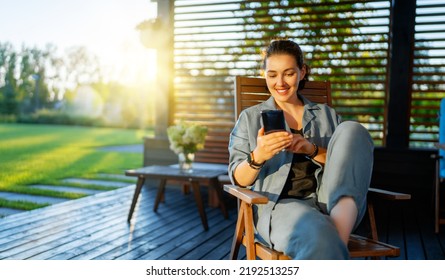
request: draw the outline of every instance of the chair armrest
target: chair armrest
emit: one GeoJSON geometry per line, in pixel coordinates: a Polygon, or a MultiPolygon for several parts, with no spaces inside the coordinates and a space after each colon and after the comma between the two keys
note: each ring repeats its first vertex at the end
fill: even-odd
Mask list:
{"type": "Polygon", "coordinates": [[[444,157],[438,154],[432,154],[431,153],[430,158],[435,160],[439,160],[443,158],[444,157]]]}
{"type": "MultiPolygon", "coordinates": [[[[263,195],[246,188],[241,187],[234,185],[224,184],[224,190],[237,198],[250,204],[265,204],[268,202],[268,198],[263,195]]],[[[368,197],[373,198],[377,198],[389,200],[407,200],[411,199],[411,195],[409,194],[402,193],[390,191],[374,188],[369,188],[368,197]]]]}
{"type": "Polygon", "coordinates": [[[225,184],[224,186],[224,190],[232,195],[245,202],[249,204],[266,204],[268,201],[268,197],[253,191],[247,188],[245,188],[234,185],[225,184]]]}
{"type": "Polygon", "coordinates": [[[369,188],[368,193],[368,198],[374,199],[376,198],[388,200],[410,200],[412,195],[403,193],[389,191],[375,188],[369,188]]]}

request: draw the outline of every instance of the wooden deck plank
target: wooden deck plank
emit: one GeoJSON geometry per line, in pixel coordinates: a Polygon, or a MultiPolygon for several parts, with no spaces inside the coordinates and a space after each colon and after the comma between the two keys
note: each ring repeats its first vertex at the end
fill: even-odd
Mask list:
{"type": "MultiPolygon", "coordinates": [[[[108,217],[98,216],[91,222],[95,225],[91,232],[82,228],[77,228],[77,231],[68,230],[68,236],[61,236],[51,239],[44,237],[34,242],[35,247],[30,248],[24,247],[14,250],[10,248],[0,247],[8,252],[8,256],[2,256],[17,259],[25,259],[30,257],[38,259],[45,259],[49,258],[58,259],[67,259],[71,258],[88,259],[84,257],[76,257],[95,247],[101,247],[101,250],[106,250],[101,246],[107,242],[101,240],[113,240],[117,228],[115,225],[121,225],[119,230],[123,232],[127,231],[127,236],[124,243],[119,244],[113,243],[115,245],[124,246],[125,242],[128,248],[128,224],[121,220],[127,213],[133,189],[125,196],[120,196],[126,203],[125,212],[122,216],[122,203],[115,199],[111,199],[113,205],[118,205],[118,209],[114,212],[107,208],[102,208],[103,205],[95,206],[100,208],[107,213],[108,217]],[[115,217],[121,215],[120,220],[115,217]],[[79,234],[84,236],[79,238],[79,234]],[[101,226],[97,226],[100,222],[101,226]]],[[[182,194],[178,195],[178,189],[171,199],[167,191],[165,206],[161,204],[157,214],[153,213],[152,210],[155,189],[153,189],[150,202],[143,201],[144,206],[143,211],[137,211],[143,213],[139,222],[132,226],[132,230],[139,233],[142,225],[152,222],[160,228],[165,230],[165,225],[161,221],[168,217],[168,213],[176,216],[171,219],[166,221],[166,225],[179,218],[186,223],[190,223],[190,219],[196,222],[195,228],[200,222],[195,203],[190,194],[186,200],[182,194]],[[182,209],[181,213],[189,220],[177,216],[177,211],[178,207],[182,209]],[[147,214],[152,216],[151,220],[144,217],[147,214]]],[[[14,231],[22,230],[26,226],[32,228],[27,230],[27,233],[31,233],[35,236],[35,228],[39,228],[43,219],[35,217],[38,220],[33,223],[24,222],[22,223],[14,222],[19,225],[10,225],[14,231]]],[[[70,220],[71,225],[73,222],[73,217],[80,214],[83,218],[88,217],[87,213],[94,213],[93,209],[78,208],[84,211],[81,213],[74,213],[72,208],[69,205],[66,209],[72,214],[72,217],[60,213],[64,220],[70,220]]],[[[218,209],[212,209],[215,215],[221,215],[218,209]]],[[[151,228],[146,234],[153,232],[153,228],[151,228]]],[[[71,227],[75,228],[80,225],[75,224],[71,227]]],[[[23,239],[19,242],[26,243],[23,239]]],[[[13,244],[19,246],[24,244],[13,244]]],[[[47,218],[52,214],[47,214],[47,218]]],[[[146,239],[141,241],[145,243],[146,239]]]]}
{"type": "MultiPolygon", "coordinates": [[[[76,215],[82,215],[89,212],[88,204],[89,206],[93,202],[96,204],[103,203],[106,205],[115,203],[116,198],[119,198],[121,194],[132,192],[125,188],[112,192],[116,197],[106,193],[102,193],[92,196],[80,199],[70,201],[39,209],[34,210],[3,218],[1,222],[0,233],[0,244],[5,243],[5,238],[14,237],[25,229],[27,228],[44,226],[48,225],[47,220],[53,218],[52,223],[62,222],[66,219],[70,219],[74,216],[73,212],[78,211],[76,215]]],[[[130,186],[126,188],[134,189],[134,186],[130,186]]]]}
{"type": "MultiPolygon", "coordinates": [[[[154,237],[152,233],[148,233],[140,238],[140,242],[134,246],[131,247],[133,249],[122,252],[119,254],[112,257],[112,259],[122,260],[143,259],[148,259],[142,256],[149,254],[153,255],[154,253],[161,254],[165,253],[165,251],[161,251],[171,242],[176,242],[186,232],[190,231],[194,228],[202,227],[198,216],[192,215],[193,219],[189,219],[185,220],[183,224],[177,224],[173,223],[173,225],[170,230],[166,232],[162,235],[155,235],[154,237]],[[148,240],[145,242],[143,241],[148,240]]],[[[109,256],[103,256],[95,259],[109,259],[109,256]]],[[[157,259],[153,257],[149,259],[157,259]]]]}
{"type": "MultiPolygon", "coordinates": [[[[216,216],[213,222],[214,226],[212,232],[202,232],[194,238],[187,240],[187,242],[183,243],[167,254],[160,259],[178,259],[189,260],[200,259],[208,252],[213,250],[213,248],[220,244],[224,238],[223,236],[228,236],[229,232],[233,232],[233,224],[234,220],[223,220],[221,216],[216,216]],[[176,252],[181,252],[182,256],[178,258],[174,255],[181,255],[176,252]]],[[[228,252],[230,247],[226,247],[226,252],[228,252]]]]}
{"type": "MultiPolygon", "coordinates": [[[[199,218],[196,216],[193,220],[188,222],[184,226],[176,228],[167,235],[162,238],[157,239],[159,240],[158,246],[147,252],[148,251],[142,252],[144,251],[138,250],[140,255],[134,258],[136,259],[159,259],[163,256],[174,250],[183,243],[192,238],[199,238],[200,232],[205,232],[202,227],[199,223],[199,218]]],[[[210,235],[215,231],[215,226],[218,227],[218,224],[214,225],[213,221],[215,216],[222,216],[218,209],[214,209],[208,213],[209,223],[209,231],[206,232],[210,235]]],[[[175,257],[176,259],[180,257],[180,252],[177,251],[175,257]]]]}
{"type": "Polygon", "coordinates": [[[11,235],[2,238],[3,243],[0,248],[9,249],[31,241],[36,244],[34,239],[39,239],[39,242],[43,242],[45,239],[53,237],[53,238],[57,239],[59,235],[66,235],[65,231],[70,231],[70,232],[80,226],[85,227],[86,225],[84,221],[87,220],[97,224],[101,219],[114,214],[114,211],[122,211],[119,209],[114,209],[116,202],[120,203],[128,200],[128,197],[122,197],[121,200],[111,200],[104,203],[99,202],[96,205],[88,206],[78,210],[70,209],[69,213],[60,213],[57,219],[51,219],[54,217],[51,216],[36,222],[31,222],[14,227],[14,229],[8,232],[11,235]],[[55,222],[47,222],[48,218],[55,222]]]}
{"type": "Polygon", "coordinates": [[[419,224],[420,235],[422,240],[423,249],[425,253],[427,260],[438,260],[443,259],[444,248],[441,243],[440,236],[434,233],[432,226],[434,223],[433,216],[434,214],[433,209],[428,209],[416,207],[416,209],[410,209],[410,216],[415,217],[419,224]]]}
{"type": "MultiPolygon", "coordinates": [[[[65,251],[48,259],[90,259],[84,254],[98,248],[103,250],[107,247],[106,244],[112,242],[112,247],[117,245],[116,239],[118,239],[124,244],[128,244],[128,236],[131,236],[131,232],[136,228],[136,224],[138,232],[142,226],[151,224],[155,227],[162,227],[169,221],[164,221],[169,218],[175,218],[176,213],[172,211],[166,211],[161,215],[151,215],[147,218],[139,221],[134,225],[129,224],[125,221],[121,222],[122,215],[121,210],[118,214],[119,219],[114,222],[110,223],[101,230],[98,238],[94,238],[89,242],[82,245],[76,244],[75,250],[65,251]],[[106,238],[100,237],[101,236],[106,236],[106,238]]],[[[140,210],[145,212],[152,211],[154,196],[150,197],[142,197],[140,205],[142,206],[140,210]]],[[[178,196],[175,200],[169,200],[169,202],[179,206],[189,204],[178,196]]]]}
{"type": "MultiPolygon", "coordinates": [[[[179,198],[179,203],[169,198],[169,194],[167,191],[166,196],[167,202],[164,204],[170,204],[171,207],[166,206],[164,207],[161,205],[160,209],[158,209],[158,213],[152,213],[153,203],[148,203],[148,207],[144,207],[146,213],[143,215],[141,215],[140,221],[136,222],[135,225],[141,225],[141,222],[147,223],[147,221],[153,225],[154,225],[149,232],[149,234],[153,234],[153,229],[160,228],[165,228],[165,225],[169,225],[173,222],[165,219],[172,215],[175,215],[172,220],[183,219],[191,219],[199,221],[199,218],[197,212],[194,201],[186,201],[183,197],[175,196],[177,201],[179,198]],[[179,208],[183,208],[188,212],[180,211],[181,214],[185,213],[184,217],[178,216],[178,211],[175,211],[179,208]],[[148,220],[146,217],[148,212],[148,220]]],[[[108,240],[110,236],[114,237],[113,233],[119,229],[115,227],[112,229],[110,225],[110,235],[106,235],[108,240]]],[[[87,249],[89,245],[85,245],[83,249],[87,249]]],[[[140,232],[140,226],[136,229],[140,232]]],[[[147,242],[146,238],[143,242],[147,242]]],[[[128,239],[126,247],[128,247],[128,239]]],[[[130,244],[134,247],[134,243],[130,244]]],[[[61,259],[65,259],[63,256],[61,259]]],[[[152,199],[150,202],[154,201],[152,199]]]]}
{"type": "Polygon", "coordinates": [[[386,259],[404,259],[405,253],[405,244],[404,240],[405,236],[403,225],[403,222],[401,218],[401,207],[394,207],[393,203],[388,203],[384,202],[386,203],[382,203],[382,207],[385,213],[382,217],[386,217],[385,223],[386,233],[386,237],[384,238],[379,236],[379,239],[383,241],[392,245],[400,247],[400,257],[391,257],[386,259]]]}
{"type": "Polygon", "coordinates": [[[401,215],[404,222],[405,232],[405,243],[410,245],[406,247],[407,258],[411,260],[425,260],[426,258],[423,245],[422,238],[420,231],[419,222],[416,218],[416,214],[412,211],[414,207],[410,207],[404,211],[401,215]]]}
{"type": "Polygon", "coordinates": [[[233,233],[233,228],[228,228],[228,233],[221,238],[225,238],[220,244],[208,251],[206,253],[201,259],[204,260],[228,260],[231,252],[226,249],[231,248],[233,233]]]}
{"type": "Polygon", "coordinates": [[[227,252],[227,248],[230,248],[230,245],[222,248],[220,246],[221,244],[225,244],[228,239],[231,243],[231,238],[226,238],[233,233],[233,228],[229,225],[218,232],[211,238],[204,241],[199,244],[199,246],[193,246],[189,252],[178,259],[188,260],[192,260],[203,259],[210,252],[214,253],[213,257],[217,253],[217,249],[221,250],[225,253],[220,255],[218,259],[224,256],[227,252]]]}
{"type": "MultiPolygon", "coordinates": [[[[162,235],[169,231],[174,225],[173,221],[180,220],[196,211],[190,207],[185,211],[183,211],[179,214],[175,211],[170,210],[162,211],[162,214],[154,215],[150,217],[146,218],[146,214],[142,215],[142,212],[135,212],[140,215],[140,219],[137,215],[134,216],[132,224],[124,231],[117,232],[105,240],[100,244],[94,248],[92,247],[86,249],[85,251],[69,259],[94,259],[104,255],[103,259],[113,259],[118,256],[143,244],[150,244],[146,236],[150,234],[153,236],[162,235]]],[[[189,205],[188,201],[178,201],[178,206],[185,204],[189,205]]],[[[138,211],[152,211],[152,207],[144,207],[144,210],[140,209],[138,211]]],[[[174,201],[169,201],[170,203],[174,203],[174,201]]]]}
{"type": "Polygon", "coordinates": [[[81,236],[97,230],[97,225],[90,225],[95,222],[102,225],[107,225],[109,222],[110,212],[105,215],[98,215],[94,220],[90,220],[89,224],[82,224],[82,220],[79,220],[71,226],[52,233],[47,235],[30,235],[20,244],[14,244],[14,247],[7,250],[7,254],[1,252],[0,257],[3,259],[26,259],[60,246],[67,243],[77,240],[81,236]]]}
{"type": "MultiPolygon", "coordinates": [[[[167,223],[157,230],[147,229],[147,231],[135,231],[129,250],[128,246],[121,246],[99,256],[96,256],[95,259],[137,259],[148,252],[154,254],[153,250],[161,251],[165,244],[174,240],[176,243],[178,236],[184,235],[184,233],[191,234],[191,231],[203,231],[202,227],[193,197],[192,195],[189,195],[184,199],[189,201],[181,207],[175,204],[172,208],[176,213],[177,216],[175,220],[167,221],[167,223]]],[[[221,213],[219,209],[209,208],[211,209],[206,209],[209,220],[209,225],[213,224],[213,217],[222,217],[221,213]]],[[[158,211],[159,212],[164,211],[162,205],[158,211]]],[[[207,196],[203,196],[205,201],[203,202],[206,203],[207,196]]]]}
{"type": "Polygon", "coordinates": [[[118,246],[107,252],[98,256],[94,257],[94,259],[135,259],[149,251],[160,246],[163,242],[167,242],[174,238],[183,231],[187,230],[187,227],[199,227],[201,224],[197,211],[189,204],[185,210],[181,211],[174,211],[175,214],[170,217],[166,217],[162,223],[158,225],[151,223],[144,227],[134,230],[131,240],[120,244],[118,246]]]}
{"type": "MultiPolygon", "coordinates": [[[[174,243],[174,247],[170,249],[167,253],[160,256],[155,259],[167,260],[182,259],[184,255],[185,255],[196,247],[201,247],[207,240],[214,238],[214,236],[222,230],[232,225],[231,221],[224,220],[219,214],[216,218],[220,217],[218,220],[213,219],[214,222],[211,225],[211,229],[208,231],[203,231],[201,230],[197,232],[189,234],[184,234],[179,238],[171,243],[174,243]]],[[[146,259],[150,255],[145,255],[138,259],[146,259]]],[[[148,259],[152,259],[151,257],[148,259]]]]}
{"type": "MultiPolygon", "coordinates": [[[[68,220],[60,226],[60,230],[51,233],[44,238],[43,237],[34,235],[30,236],[32,240],[23,246],[17,247],[17,250],[23,250],[19,253],[16,253],[16,250],[9,250],[9,253],[14,252],[14,254],[9,256],[8,259],[26,259],[30,258],[35,259],[47,259],[61,252],[64,252],[80,246],[84,242],[88,242],[100,237],[101,230],[106,228],[115,223],[124,225],[124,223],[119,220],[119,216],[122,216],[119,209],[111,210],[113,209],[107,208],[103,209],[99,203],[96,208],[90,209],[93,214],[96,210],[96,215],[90,216],[86,219],[80,219],[73,224],[68,220]]],[[[120,204],[121,202],[115,200],[115,204],[120,204]]]]}
{"type": "MultiPolygon", "coordinates": [[[[126,219],[135,186],[117,189],[31,211],[17,214],[0,219],[0,259],[74,259],[78,260],[99,259],[111,260],[120,259],[228,259],[236,220],[236,209],[233,204],[229,208],[229,219],[224,219],[219,208],[208,207],[207,196],[203,195],[205,208],[208,218],[210,228],[206,232],[202,227],[193,195],[184,195],[178,185],[169,185],[166,190],[165,203],[161,204],[157,213],[152,212],[156,189],[153,184],[147,188],[143,188],[132,223],[127,223],[126,219]]],[[[445,239],[445,225],[439,234],[434,234],[433,217],[427,200],[419,203],[415,201],[401,204],[376,205],[376,215],[380,240],[400,246],[402,255],[397,259],[445,259],[444,249],[445,239]]],[[[241,247],[238,259],[245,259],[245,250],[241,247]]]]}
{"type": "Polygon", "coordinates": [[[106,221],[113,212],[108,211],[112,205],[96,204],[99,206],[93,207],[84,207],[92,214],[87,214],[82,211],[69,211],[72,213],[67,216],[62,213],[61,217],[56,219],[59,221],[56,226],[51,222],[57,220],[52,217],[48,218],[49,222],[45,222],[41,220],[37,223],[30,223],[19,227],[23,230],[23,234],[10,233],[14,235],[14,240],[0,246],[0,258],[20,258],[25,259],[32,256],[34,252],[41,252],[46,248],[50,248],[62,243],[65,239],[74,238],[77,232],[81,232],[90,228],[95,229],[97,225],[106,221]],[[90,220],[90,223],[85,223],[85,220],[90,220]]]}

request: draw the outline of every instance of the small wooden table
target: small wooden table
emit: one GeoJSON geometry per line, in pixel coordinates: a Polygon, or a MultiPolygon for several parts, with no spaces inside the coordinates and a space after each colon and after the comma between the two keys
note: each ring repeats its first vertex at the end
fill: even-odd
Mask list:
{"type": "Polygon", "coordinates": [[[206,216],[200,191],[200,186],[203,185],[208,186],[214,189],[217,195],[219,201],[219,205],[225,218],[228,218],[227,210],[223,198],[222,190],[218,180],[218,176],[226,174],[227,170],[217,169],[193,169],[193,171],[189,173],[183,172],[176,166],[169,166],[154,165],[132,170],[127,170],[125,173],[126,176],[131,176],[138,177],[136,188],[133,197],[127,221],[130,222],[136,204],[143,185],[144,185],[146,178],[158,179],[160,180],[153,210],[156,212],[164,193],[167,180],[185,181],[189,183],[192,187],[196,204],[201,218],[202,224],[205,230],[208,230],[208,225],[206,216]]]}

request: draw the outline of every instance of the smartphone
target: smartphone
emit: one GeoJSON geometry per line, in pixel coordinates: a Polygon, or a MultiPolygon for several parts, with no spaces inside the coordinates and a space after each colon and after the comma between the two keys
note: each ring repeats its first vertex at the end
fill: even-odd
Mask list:
{"type": "Polygon", "coordinates": [[[282,110],[264,110],[266,111],[261,111],[261,115],[263,124],[265,130],[265,134],[268,134],[274,132],[280,131],[284,131],[285,129],[285,120],[284,115],[282,110]]]}

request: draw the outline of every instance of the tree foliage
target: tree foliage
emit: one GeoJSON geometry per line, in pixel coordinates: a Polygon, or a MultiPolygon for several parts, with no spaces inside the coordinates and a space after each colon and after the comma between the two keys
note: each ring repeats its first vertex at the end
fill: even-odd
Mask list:
{"type": "Polygon", "coordinates": [[[8,121],[12,119],[27,122],[60,123],[66,120],[67,124],[99,124],[111,126],[136,127],[144,127],[153,122],[141,107],[147,104],[146,95],[142,95],[138,89],[122,85],[117,82],[105,82],[101,72],[99,60],[84,47],[73,47],[68,49],[64,55],[59,55],[55,46],[49,45],[42,49],[24,46],[19,50],[15,50],[11,43],[0,43],[0,121],[8,121]],[[90,106],[90,100],[95,103],[88,111],[81,108],[90,106]]]}

